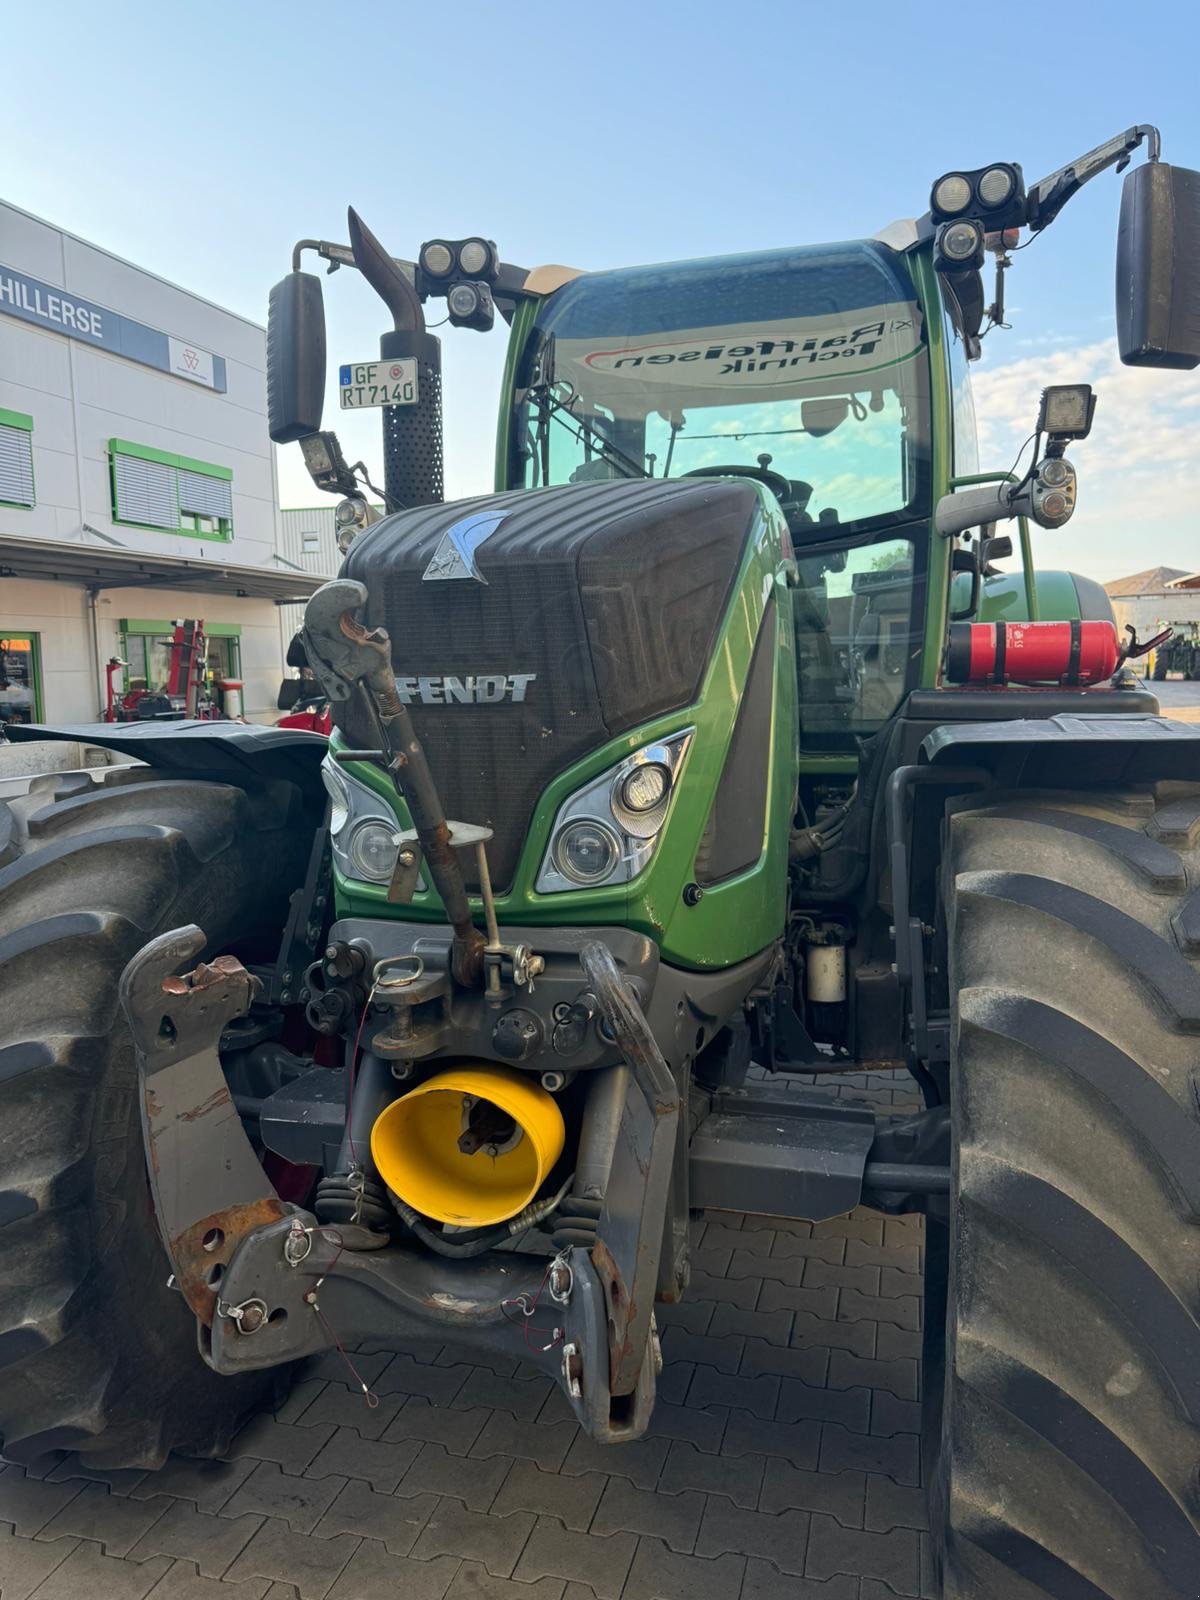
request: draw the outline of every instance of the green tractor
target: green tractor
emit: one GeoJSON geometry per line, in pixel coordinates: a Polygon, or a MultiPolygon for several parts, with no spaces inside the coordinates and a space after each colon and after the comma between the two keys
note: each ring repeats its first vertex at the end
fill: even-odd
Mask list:
{"type": "Polygon", "coordinates": [[[154,1465],[172,1448],[215,1451],[289,1364],[332,1347],[496,1351],[551,1373],[590,1436],[619,1446],[648,1427],[661,1361],[655,1306],[687,1295],[689,1220],[703,1210],[822,1220],[862,1205],[925,1217],[924,1467],[943,1593],[956,1599],[1193,1600],[1200,1589],[1200,729],[1168,722],[1132,676],[1104,594],[1085,578],[1033,571],[1028,527],[1065,524],[1077,492],[1067,444],[1087,436],[1095,399],[1084,385],[1045,390],[1028,472],[979,472],[968,373],[985,328],[1003,323],[1003,278],[1020,228],[1042,231],[1084,181],[1149,146],[1123,188],[1117,262],[1119,344],[1127,363],[1189,369],[1200,361],[1200,175],[1162,163],[1156,130],[1139,125],[1033,186],[1007,161],[938,178],[924,217],[854,242],[599,272],[510,267],[486,238],[427,241],[414,263],[392,259],[352,211],[349,246],[304,239],[271,302],[269,372],[272,437],[299,442],[315,482],[338,495],[345,564],[311,600],[297,645],[333,704],[333,735],[225,724],[12,730],[20,738],[84,737],[139,759],[108,777],[43,780],[0,813],[0,1083],[5,1181],[0,1201],[0,1433],[11,1461],[72,1449],[97,1465],[154,1465]],[[492,495],[443,505],[439,345],[423,319],[434,299],[457,327],[511,326],[492,495]],[[301,270],[303,251],[362,273],[392,314],[378,359],[341,368],[341,404],[383,408],[386,516],[377,517],[322,418],[326,342],[319,276],[301,270]],[[889,1118],[804,1088],[814,1077],[866,1068],[912,1076],[925,1109],[889,1118]]]}

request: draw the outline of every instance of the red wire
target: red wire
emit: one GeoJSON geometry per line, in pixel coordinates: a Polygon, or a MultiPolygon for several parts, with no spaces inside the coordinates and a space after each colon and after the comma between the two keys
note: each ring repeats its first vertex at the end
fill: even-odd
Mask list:
{"type": "MultiPolygon", "coordinates": [[[[310,1304],[327,1336],[338,1352],[362,1393],[368,1409],[376,1409],[379,1405],[379,1400],[352,1362],[348,1353],[327,1320],[314,1297],[310,1304]]],[[[337,1230],[323,1230],[323,1236],[336,1242],[337,1248],[331,1261],[324,1269],[318,1283],[332,1272],[346,1247],[343,1238],[337,1230]]]]}

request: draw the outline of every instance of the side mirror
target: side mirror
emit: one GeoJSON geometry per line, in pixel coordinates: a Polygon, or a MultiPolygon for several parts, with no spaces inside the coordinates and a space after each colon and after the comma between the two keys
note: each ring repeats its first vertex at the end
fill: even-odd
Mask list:
{"type": "Polygon", "coordinates": [[[320,430],[323,410],[326,366],[326,338],[321,281],[313,274],[293,271],[271,289],[269,299],[267,350],[268,421],[270,438],[277,443],[291,442],[320,430]]]}
{"type": "Polygon", "coordinates": [[[1121,361],[1127,365],[1191,370],[1200,364],[1200,172],[1152,161],[1130,170],[1125,177],[1119,219],[1116,280],[1116,320],[1121,361]]]}

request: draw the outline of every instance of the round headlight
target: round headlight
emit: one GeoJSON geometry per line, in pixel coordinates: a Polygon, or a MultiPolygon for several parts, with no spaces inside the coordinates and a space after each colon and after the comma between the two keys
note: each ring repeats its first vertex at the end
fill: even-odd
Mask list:
{"type": "Polygon", "coordinates": [[[1065,520],[1068,509],[1068,502],[1066,496],[1061,490],[1055,490],[1045,496],[1042,502],[1042,512],[1044,517],[1051,521],[1065,520]]]}
{"type": "Polygon", "coordinates": [[[669,770],[659,762],[646,762],[636,766],[619,782],[618,793],[620,804],[632,813],[643,813],[651,811],[665,799],[669,791],[671,778],[669,770]]]}
{"type": "Polygon", "coordinates": [[[953,216],[966,210],[970,204],[972,196],[971,186],[967,178],[960,174],[949,174],[938,180],[933,189],[932,198],[933,208],[945,216],[953,216]]]}
{"type": "Polygon", "coordinates": [[[426,272],[433,276],[441,277],[449,273],[453,266],[453,254],[447,245],[437,242],[426,244],[421,254],[421,265],[426,272]]]}
{"type": "Polygon", "coordinates": [[[347,852],[354,869],[354,875],[370,882],[389,882],[395,866],[399,843],[399,835],[395,828],[382,820],[368,818],[361,822],[350,835],[347,852]]]}
{"type": "Polygon", "coordinates": [[[461,271],[471,277],[480,277],[485,273],[490,261],[490,252],[486,244],[480,240],[469,240],[464,242],[459,251],[459,263],[461,271]]]}
{"type": "Polygon", "coordinates": [[[1043,483],[1049,487],[1060,488],[1066,485],[1072,479],[1073,471],[1069,464],[1061,459],[1052,458],[1042,463],[1039,469],[1039,475],[1043,483]]]}
{"type": "Polygon", "coordinates": [[[997,207],[1007,202],[1012,195],[1015,185],[1015,176],[1009,168],[998,166],[986,170],[978,180],[978,195],[983,204],[990,207],[997,207]]]}
{"type": "Polygon", "coordinates": [[[946,227],[940,239],[940,249],[943,256],[951,261],[967,261],[973,258],[978,251],[980,242],[980,231],[973,222],[962,222],[946,227]]]}
{"type": "Polygon", "coordinates": [[[612,874],[620,859],[620,845],[614,833],[602,823],[589,819],[581,819],[568,824],[561,832],[555,844],[554,855],[557,867],[564,876],[579,884],[595,884],[612,874]]]}
{"type": "Polygon", "coordinates": [[[350,797],[348,785],[342,773],[334,765],[323,763],[321,769],[322,781],[331,801],[330,824],[330,831],[333,836],[337,836],[345,826],[350,811],[350,797]]]}
{"type": "Polygon", "coordinates": [[[448,293],[447,302],[449,310],[453,315],[464,318],[474,315],[479,306],[479,293],[471,284],[455,284],[448,293]]]}

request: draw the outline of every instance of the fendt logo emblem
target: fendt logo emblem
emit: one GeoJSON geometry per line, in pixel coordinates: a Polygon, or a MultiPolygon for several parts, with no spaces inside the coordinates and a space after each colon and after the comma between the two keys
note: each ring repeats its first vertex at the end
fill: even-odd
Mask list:
{"type": "Polygon", "coordinates": [[[528,688],[537,678],[537,673],[458,675],[401,676],[395,680],[400,701],[407,705],[415,703],[434,705],[471,704],[488,704],[509,701],[516,703],[525,703],[528,688]]]}
{"type": "Polygon", "coordinates": [[[475,560],[476,551],[494,532],[507,515],[508,511],[490,511],[476,513],[460,519],[445,530],[423,575],[423,581],[472,578],[486,585],[487,581],[480,572],[475,560]]]}

